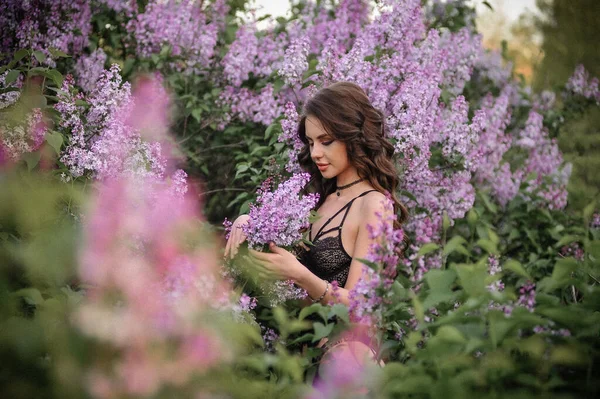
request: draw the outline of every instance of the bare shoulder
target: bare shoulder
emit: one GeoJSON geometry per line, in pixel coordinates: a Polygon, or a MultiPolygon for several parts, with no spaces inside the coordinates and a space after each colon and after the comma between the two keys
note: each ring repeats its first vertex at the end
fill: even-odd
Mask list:
{"type": "Polygon", "coordinates": [[[378,213],[385,212],[385,201],[387,201],[386,196],[380,192],[372,192],[364,196],[362,199],[360,207],[361,214],[365,219],[369,219],[373,217],[378,213]]]}

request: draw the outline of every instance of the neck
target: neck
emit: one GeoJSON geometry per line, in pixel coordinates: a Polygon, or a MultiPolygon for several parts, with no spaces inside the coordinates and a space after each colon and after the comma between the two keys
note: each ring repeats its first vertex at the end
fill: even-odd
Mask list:
{"type": "Polygon", "coordinates": [[[336,183],[337,187],[341,187],[350,184],[355,181],[360,179],[360,177],[357,172],[356,170],[349,170],[347,171],[342,173],[338,175],[336,179],[336,183]]]}

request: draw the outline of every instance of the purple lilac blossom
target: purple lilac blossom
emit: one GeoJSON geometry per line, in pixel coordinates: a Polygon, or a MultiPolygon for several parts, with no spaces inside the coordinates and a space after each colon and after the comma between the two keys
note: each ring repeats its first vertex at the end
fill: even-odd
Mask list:
{"type": "Polygon", "coordinates": [[[88,37],[92,30],[90,1],[86,0],[33,0],[29,1],[13,0],[8,0],[0,2],[0,24],[3,28],[2,40],[0,38],[0,53],[13,53],[16,49],[27,48],[42,52],[47,58],[42,62],[51,67],[56,67],[56,62],[49,49],[56,49],[73,56],[80,54],[87,45],[88,37]]]}
{"type": "Polygon", "coordinates": [[[113,65],[110,70],[105,71],[101,76],[94,90],[86,97],[80,94],[74,94],[72,77],[67,77],[58,96],[59,100],[55,106],[60,115],[59,129],[70,138],[70,143],[61,156],[61,161],[65,163],[73,177],[78,177],[87,173],[99,178],[115,176],[125,173],[160,178],[164,177],[166,161],[162,155],[160,142],[143,142],[139,132],[132,126],[126,123],[133,107],[130,85],[122,82],[119,66],[113,65]],[[85,99],[90,105],[89,110],[77,104],[77,101],[85,99]]]}
{"type": "MultiPolygon", "coordinates": [[[[11,91],[4,93],[0,93],[0,109],[6,108],[16,103],[20,97],[21,93],[18,89],[17,91],[11,91]]],[[[0,89],[5,89],[9,87],[5,84],[8,71],[0,74],[0,89]]],[[[11,86],[16,88],[20,88],[22,80],[19,76],[19,80],[11,85],[11,86]]]]}
{"type": "Polygon", "coordinates": [[[11,159],[14,162],[18,161],[25,154],[38,150],[44,142],[45,136],[48,130],[47,126],[44,120],[42,111],[38,108],[34,108],[25,118],[25,123],[16,125],[0,120],[0,144],[6,157],[11,159]]]}
{"type": "Polygon", "coordinates": [[[587,99],[592,99],[599,103],[600,103],[600,94],[598,78],[594,77],[590,81],[589,74],[585,69],[583,65],[578,65],[575,70],[574,74],[569,79],[565,88],[567,93],[578,95],[582,96],[587,99]]]}
{"type": "MultiPolygon", "coordinates": [[[[488,259],[489,274],[492,276],[499,274],[502,272],[498,258],[496,256],[490,255],[488,259]]],[[[487,289],[491,292],[500,292],[504,290],[505,286],[500,278],[487,286],[487,289]]]]}
{"type": "Polygon", "coordinates": [[[260,191],[255,204],[251,205],[248,223],[242,227],[248,239],[249,248],[264,248],[269,242],[273,242],[277,245],[286,247],[294,244],[302,239],[301,229],[308,228],[310,211],[314,208],[318,200],[318,194],[312,193],[301,196],[301,192],[310,179],[310,175],[306,173],[300,173],[292,176],[289,180],[282,182],[274,192],[260,191]]]}
{"type": "Polygon", "coordinates": [[[538,334],[546,334],[554,336],[568,337],[572,336],[570,330],[563,328],[559,329],[555,329],[551,327],[541,326],[535,326],[533,329],[534,332],[538,334]]]}
{"type": "Polygon", "coordinates": [[[227,114],[223,123],[228,123],[235,118],[243,122],[250,121],[268,126],[276,120],[282,113],[281,99],[274,94],[274,90],[272,85],[268,83],[258,94],[246,88],[237,88],[233,86],[229,86],[225,87],[220,96],[219,101],[220,105],[228,105],[231,111],[227,114]]]}
{"type": "Polygon", "coordinates": [[[599,229],[600,227],[600,212],[595,212],[592,217],[592,219],[590,222],[590,228],[593,229],[599,229]]]}
{"type": "Polygon", "coordinates": [[[137,0],[95,0],[116,12],[122,12],[129,16],[133,15],[138,9],[137,0]]]}
{"type": "Polygon", "coordinates": [[[265,345],[265,350],[268,352],[274,352],[275,350],[275,346],[278,340],[279,340],[279,336],[274,330],[270,328],[266,328],[261,326],[261,330],[263,331],[262,337],[265,345]]]}
{"type": "Polygon", "coordinates": [[[583,261],[585,259],[585,255],[584,250],[580,247],[578,243],[575,242],[568,245],[563,246],[561,249],[560,254],[565,257],[572,257],[579,261],[583,261]]]}
{"type": "Polygon", "coordinates": [[[276,281],[271,284],[265,284],[262,288],[265,293],[269,298],[271,307],[275,307],[288,301],[298,300],[302,300],[308,297],[306,290],[295,285],[294,281],[290,280],[279,280],[281,281],[276,281]]]}
{"type": "Polygon", "coordinates": [[[519,295],[516,305],[524,307],[531,312],[533,312],[535,308],[536,302],[535,296],[536,292],[535,291],[536,287],[535,283],[529,282],[520,287],[518,291],[519,295]]]}
{"type": "Polygon", "coordinates": [[[299,116],[295,105],[291,102],[287,102],[284,108],[284,113],[285,117],[281,120],[282,133],[278,136],[278,141],[286,144],[288,149],[287,152],[288,158],[288,162],[286,166],[286,170],[291,173],[297,173],[301,171],[298,161],[298,155],[304,146],[304,145],[298,136],[297,131],[299,120],[299,116]]]}
{"type": "Polygon", "coordinates": [[[215,53],[215,48],[218,36],[221,29],[223,16],[216,13],[227,13],[228,9],[221,0],[212,9],[217,12],[209,16],[209,8],[203,9],[202,2],[169,0],[165,1],[153,0],[146,7],[144,13],[139,14],[129,22],[127,28],[133,32],[137,53],[143,57],[149,57],[160,52],[164,46],[170,46],[172,55],[182,58],[180,62],[172,63],[171,67],[186,74],[201,73],[209,66],[215,53]]]}
{"type": "Polygon", "coordinates": [[[108,57],[101,48],[99,48],[87,56],[82,56],[78,59],[74,68],[78,86],[82,88],[86,92],[91,92],[95,87],[98,81],[105,69],[104,66],[108,57]]]}
{"type": "Polygon", "coordinates": [[[284,63],[278,72],[279,76],[282,76],[285,82],[292,87],[302,82],[302,75],[308,68],[308,61],[307,63],[309,41],[308,37],[301,37],[291,42],[289,46],[285,51],[284,63]]]}

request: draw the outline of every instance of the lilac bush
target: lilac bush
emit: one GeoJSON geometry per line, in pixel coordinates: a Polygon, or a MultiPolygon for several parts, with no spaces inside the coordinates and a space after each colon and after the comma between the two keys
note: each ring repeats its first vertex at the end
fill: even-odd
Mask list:
{"type": "Polygon", "coordinates": [[[81,0],[66,1],[60,0],[34,0],[30,1],[8,0],[0,3],[0,24],[3,28],[2,40],[0,38],[0,53],[11,53],[17,49],[28,48],[41,52],[45,57],[38,62],[52,66],[56,65],[52,50],[58,50],[71,55],[80,55],[88,43],[88,35],[92,32],[91,19],[92,13],[89,0],[81,0]]]}
{"type": "Polygon", "coordinates": [[[134,105],[129,82],[122,83],[119,66],[113,65],[110,69],[103,72],[93,90],[86,96],[75,91],[73,78],[67,77],[64,83],[55,108],[60,114],[59,129],[69,137],[70,141],[61,158],[72,178],[90,174],[95,177],[102,178],[121,175],[125,173],[141,176],[153,176],[159,178],[164,176],[166,160],[161,153],[162,149],[160,143],[143,141],[139,130],[127,122],[134,105]],[[89,108],[85,108],[81,103],[83,101],[89,102],[89,108]]]}

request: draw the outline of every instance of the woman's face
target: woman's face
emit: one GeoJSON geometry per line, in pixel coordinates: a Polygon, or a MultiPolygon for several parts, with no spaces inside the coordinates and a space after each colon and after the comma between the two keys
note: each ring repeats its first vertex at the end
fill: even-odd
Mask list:
{"type": "Polygon", "coordinates": [[[344,173],[348,173],[355,168],[350,164],[345,143],[337,140],[330,136],[324,128],[319,120],[313,116],[307,116],[305,120],[305,135],[309,145],[311,157],[317,166],[324,178],[330,179],[344,173]]]}

